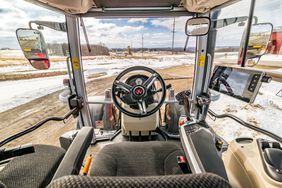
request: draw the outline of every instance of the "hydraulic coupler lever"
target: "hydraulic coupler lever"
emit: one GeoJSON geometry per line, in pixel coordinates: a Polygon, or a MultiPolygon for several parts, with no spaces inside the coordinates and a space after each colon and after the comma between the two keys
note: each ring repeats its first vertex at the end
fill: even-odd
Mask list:
{"type": "Polygon", "coordinates": [[[202,121],[205,121],[208,111],[210,103],[211,103],[211,99],[210,94],[206,93],[204,93],[198,96],[197,97],[197,105],[200,110],[201,114],[201,118],[198,120],[202,121]]]}
{"type": "Polygon", "coordinates": [[[69,108],[71,109],[71,110],[75,108],[78,109],[73,112],[73,116],[74,118],[78,116],[79,114],[80,109],[83,107],[83,98],[79,97],[78,97],[74,94],[75,95],[71,95],[68,99],[69,108]]]}

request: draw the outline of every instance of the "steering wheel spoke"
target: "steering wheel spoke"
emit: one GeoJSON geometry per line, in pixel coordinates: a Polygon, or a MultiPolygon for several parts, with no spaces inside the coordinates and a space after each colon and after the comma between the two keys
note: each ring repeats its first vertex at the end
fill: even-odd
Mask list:
{"type": "Polygon", "coordinates": [[[153,84],[155,80],[156,82],[156,80],[158,76],[155,72],[153,75],[152,73],[152,76],[147,79],[144,83],[143,86],[147,89],[149,89],[153,84]]]}
{"type": "Polygon", "coordinates": [[[138,106],[141,113],[141,115],[143,115],[147,114],[147,112],[146,105],[144,100],[140,100],[142,101],[137,101],[138,106]]]}
{"type": "Polygon", "coordinates": [[[118,86],[116,87],[119,88],[129,93],[131,91],[132,87],[129,85],[121,81],[117,80],[115,82],[114,80],[114,85],[118,86]]]}

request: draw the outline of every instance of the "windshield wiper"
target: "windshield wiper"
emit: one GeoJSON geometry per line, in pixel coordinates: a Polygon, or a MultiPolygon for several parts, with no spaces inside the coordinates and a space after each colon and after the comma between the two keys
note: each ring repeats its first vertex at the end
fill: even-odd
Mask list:
{"type": "Polygon", "coordinates": [[[88,37],[85,25],[82,17],[80,17],[80,19],[81,27],[82,27],[85,39],[89,53],[91,53],[91,46],[90,46],[88,37]]]}

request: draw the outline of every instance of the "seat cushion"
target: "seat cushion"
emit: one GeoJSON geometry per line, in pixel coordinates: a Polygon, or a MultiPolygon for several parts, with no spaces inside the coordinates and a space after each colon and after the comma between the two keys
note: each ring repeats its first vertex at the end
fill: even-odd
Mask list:
{"type": "Polygon", "coordinates": [[[184,153],[179,142],[157,141],[150,142],[124,142],[108,145],[106,146],[95,156],[91,166],[90,175],[95,176],[143,176],[160,175],[164,175],[181,174],[182,172],[178,165],[177,160],[177,156],[184,155],[184,153]]]}
{"type": "Polygon", "coordinates": [[[48,186],[48,188],[62,188],[60,187],[69,188],[105,188],[103,187],[110,188],[231,188],[230,184],[224,179],[216,175],[206,173],[208,174],[199,174],[181,175],[159,176],[125,177],[98,177],[76,176],[68,176],[57,179],[48,186]]]}
{"type": "Polygon", "coordinates": [[[53,176],[65,153],[63,149],[58,147],[45,145],[35,145],[35,153],[28,154],[14,158],[8,163],[0,173],[0,186],[1,188],[1,183],[7,187],[12,188],[25,188],[42,187],[46,187],[52,179],[53,176]]]}

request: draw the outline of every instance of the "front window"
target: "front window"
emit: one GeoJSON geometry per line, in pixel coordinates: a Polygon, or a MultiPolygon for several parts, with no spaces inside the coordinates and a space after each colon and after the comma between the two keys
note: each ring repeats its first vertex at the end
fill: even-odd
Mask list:
{"type": "MultiPolygon", "coordinates": [[[[113,81],[120,72],[130,67],[137,66],[144,66],[149,67],[157,71],[164,79],[167,85],[171,83],[172,87],[170,90],[174,90],[175,95],[179,92],[192,88],[195,56],[195,39],[191,37],[185,49],[186,38],[185,31],[185,23],[189,17],[170,18],[135,18],[113,19],[104,19],[84,18],[84,21],[91,46],[91,52],[88,51],[83,32],[81,38],[83,57],[83,64],[88,96],[89,96],[89,101],[94,100],[92,96],[99,95],[104,95],[105,90],[112,88],[113,81]]],[[[169,100],[169,96],[172,92],[167,91],[167,100],[169,100]]],[[[162,117],[164,117],[164,108],[162,111],[162,117]]]]}
{"type": "MultiPolygon", "coordinates": [[[[195,40],[190,41],[185,52],[184,49],[186,40],[185,29],[185,23],[189,17],[182,17],[178,18],[139,18],[117,19],[104,19],[84,18],[85,23],[91,47],[91,52],[89,53],[82,33],[81,36],[83,54],[83,58],[87,59],[84,63],[85,75],[87,80],[102,75],[113,76],[125,69],[134,66],[147,66],[156,70],[166,79],[168,83],[173,83],[174,89],[178,92],[187,88],[191,88],[193,71],[195,44],[195,40]]],[[[93,86],[93,90],[106,90],[110,85],[98,89],[93,86]]],[[[90,87],[88,87],[88,94],[93,95],[90,87]]],[[[90,82],[87,86],[91,86],[90,82]]]]}

